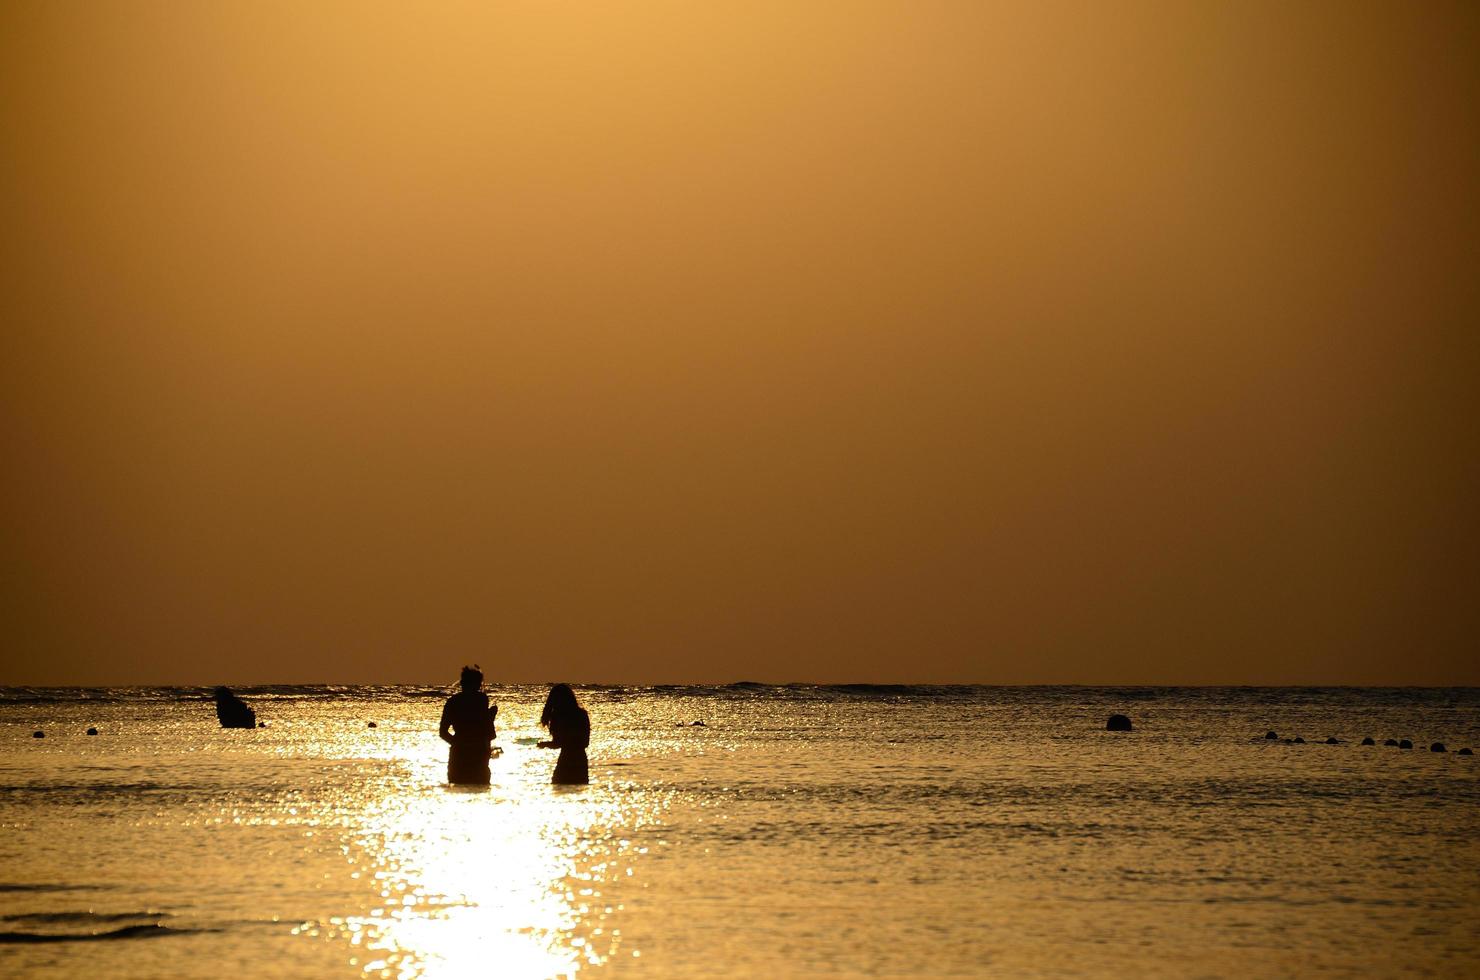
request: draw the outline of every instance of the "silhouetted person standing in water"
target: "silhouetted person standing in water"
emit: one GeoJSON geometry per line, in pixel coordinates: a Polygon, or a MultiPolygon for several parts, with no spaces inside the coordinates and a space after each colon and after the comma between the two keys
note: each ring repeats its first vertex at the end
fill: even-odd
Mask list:
{"type": "Polygon", "coordinates": [[[448,699],[442,712],[439,731],[440,737],[449,744],[448,781],[454,784],[488,784],[490,780],[489,761],[497,707],[491,707],[487,696],[480,691],[484,675],[476,665],[462,668],[460,682],[462,690],[448,699]]]}
{"type": "Polygon", "coordinates": [[[588,762],[585,748],[589,746],[590,728],[589,715],[579,704],[570,686],[564,683],[553,686],[547,698],[540,722],[551,733],[551,739],[537,743],[541,748],[558,748],[560,752],[552,779],[553,784],[589,784],[588,762]]]}
{"type": "Polygon", "coordinates": [[[222,728],[256,729],[255,713],[251,708],[238,698],[227,687],[217,687],[214,692],[217,715],[222,728]]]}

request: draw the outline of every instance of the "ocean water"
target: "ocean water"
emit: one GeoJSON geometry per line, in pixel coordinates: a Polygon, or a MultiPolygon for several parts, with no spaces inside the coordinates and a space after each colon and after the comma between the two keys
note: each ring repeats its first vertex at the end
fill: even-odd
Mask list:
{"type": "Polygon", "coordinates": [[[444,786],[446,751],[434,732],[446,689],[341,687],[238,688],[268,728],[221,731],[205,689],[0,690],[0,977],[885,976],[1480,976],[1480,769],[1454,749],[1480,745],[1480,689],[1174,689],[741,686],[577,689],[593,720],[591,787],[551,787],[554,753],[534,747],[543,688],[498,687],[500,755],[487,790],[444,786]],[[1134,733],[1105,732],[1110,712],[1130,714],[1134,733]],[[1414,751],[1381,746],[1386,737],[1413,739],[1414,751]],[[1307,744],[1259,739],[1268,728],[1307,744]]]}

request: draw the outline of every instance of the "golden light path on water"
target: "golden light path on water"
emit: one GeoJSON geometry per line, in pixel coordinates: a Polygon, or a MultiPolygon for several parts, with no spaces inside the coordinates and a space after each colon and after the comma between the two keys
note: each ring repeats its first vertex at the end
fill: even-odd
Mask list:
{"type": "Polygon", "coordinates": [[[640,957],[642,951],[625,942],[618,921],[624,906],[609,896],[609,883],[634,875],[634,861],[649,851],[632,833],[658,821],[663,793],[635,792],[621,782],[582,787],[552,787],[548,781],[555,754],[531,748],[535,733],[515,739],[503,738],[510,750],[494,761],[490,787],[445,786],[445,749],[420,737],[414,758],[399,755],[381,739],[362,739],[362,756],[383,759],[398,773],[368,793],[362,783],[349,790],[359,798],[344,801],[346,839],[339,847],[351,869],[346,873],[368,892],[367,913],[300,924],[294,934],[349,945],[348,964],[372,977],[485,977],[494,969],[502,976],[529,977],[573,976],[583,968],[640,957]]]}

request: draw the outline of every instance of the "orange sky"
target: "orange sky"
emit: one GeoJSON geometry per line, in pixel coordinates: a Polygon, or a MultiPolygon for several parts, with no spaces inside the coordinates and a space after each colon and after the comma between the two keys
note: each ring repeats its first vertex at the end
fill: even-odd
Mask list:
{"type": "Polygon", "coordinates": [[[4,326],[0,349],[5,551],[0,684],[450,681],[465,660],[506,681],[903,681],[1143,683],[1480,683],[1480,447],[1476,435],[1480,16],[1474,3],[1130,3],[822,2],[350,4],[44,2],[0,7],[4,326]]]}

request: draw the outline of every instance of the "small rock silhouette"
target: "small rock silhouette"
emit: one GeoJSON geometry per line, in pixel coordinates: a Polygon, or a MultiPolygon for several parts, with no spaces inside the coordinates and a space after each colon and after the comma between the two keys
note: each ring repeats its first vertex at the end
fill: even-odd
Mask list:
{"type": "Polygon", "coordinates": [[[1442,753],[1446,751],[1446,748],[1443,742],[1436,742],[1431,744],[1430,751],[1436,753],[1442,753]]]}
{"type": "Polygon", "coordinates": [[[1272,730],[1268,730],[1264,736],[1264,740],[1277,740],[1278,738],[1277,733],[1272,730]]]}
{"type": "Polygon", "coordinates": [[[94,727],[90,727],[85,733],[90,736],[94,736],[98,735],[98,730],[94,727]]]}
{"type": "Polygon", "coordinates": [[[222,728],[240,729],[255,728],[257,725],[254,711],[225,687],[217,687],[213,695],[216,705],[218,720],[222,728]]]}
{"type": "Polygon", "coordinates": [[[1459,755],[1464,755],[1468,756],[1473,755],[1472,748],[1466,747],[1461,749],[1456,753],[1459,755]]]}
{"type": "Polygon", "coordinates": [[[1413,749],[1413,743],[1408,739],[1402,739],[1399,743],[1399,749],[1413,749]]]}
{"type": "Polygon", "coordinates": [[[375,721],[369,721],[367,724],[367,728],[377,728],[378,726],[375,721]]]}
{"type": "Polygon", "coordinates": [[[1305,744],[1305,740],[1301,736],[1297,736],[1292,740],[1293,744],[1305,744]]]}
{"type": "Polygon", "coordinates": [[[1113,714],[1108,719],[1106,725],[1106,731],[1125,732],[1133,730],[1132,722],[1128,716],[1120,714],[1113,714]]]}
{"type": "Polygon", "coordinates": [[[1375,745],[1374,739],[1370,737],[1366,737],[1362,740],[1361,745],[1366,746],[1370,746],[1375,745]]]}
{"type": "Polygon", "coordinates": [[[32,737],[38,739],[46,737],[44,731],[38,730],[33,733],[32,737]]]}
{"type": "Polygon", "coordinates": [[[1340,744],[1339,740],[1333,736],[1327,739],[1325,744],[1331,745],[1340,744]]]}

